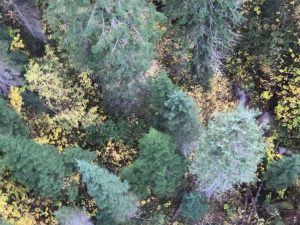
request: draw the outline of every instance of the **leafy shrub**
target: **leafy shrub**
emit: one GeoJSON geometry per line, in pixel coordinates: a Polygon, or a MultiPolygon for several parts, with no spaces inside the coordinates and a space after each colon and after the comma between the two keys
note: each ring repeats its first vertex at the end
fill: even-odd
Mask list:
{"type": "Polygon", "coordinates": [[[1,192],[0,199],[0,210],[1,218],[5,219],[14,225],[35,225],[38,221],[45,224],[54,224],[55,218],[54,218],[51,206],[53,207],[54,203],[48,199],[42,198],[32,195],[29,190],[20,184],[12,181],[10,177],[4,176],[0,176],[0,188],[1,192]]]}
{"type": "Polygon", "coordinates": [[[202,125],[206,125],[213,117],[216,112],[220,112],[235,111],[237,103],[234,95],[230,81],[227,77],[220,74],[216,74],[211,78],[210,85],[210,91],[205,90],[200,86],[191,87],[188,93],[189,96],[193,97],[199,109],[201,109],[199,113],[199,119],[202,125]]]}

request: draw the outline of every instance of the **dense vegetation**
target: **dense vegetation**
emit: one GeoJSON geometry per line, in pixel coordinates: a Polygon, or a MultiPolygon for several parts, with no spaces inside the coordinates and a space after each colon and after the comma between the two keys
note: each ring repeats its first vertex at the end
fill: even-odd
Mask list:
{"type": "Polygon", "coordinates": [[[119,225],[198,225],[221,224],[227,225],[300,224],[300,149],[300,2],[296,0],[171,0],[25,0],[2,0],[0,4],[0,225],[119,225]]]}

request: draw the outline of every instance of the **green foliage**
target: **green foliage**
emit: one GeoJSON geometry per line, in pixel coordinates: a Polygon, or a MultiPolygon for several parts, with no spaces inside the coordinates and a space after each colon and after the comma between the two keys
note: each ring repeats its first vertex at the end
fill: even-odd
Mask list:
{"type": "Polygon", "coordinates": [[[140,155],[138,159],[130,166],[122,171],[121,176],[124,179],[128,180],[131,186],[133,191],[143,197],[146,197],[149,193],[149,189],[155,194],[161,197],[173,194],[180,183],[181,178],[184,176],[185,170],[185,165],[182,159],[176,152],[176,145],[171,137],[154,129],[150,129],[149,133],[145,134],[143,138],[139,142],[140,155]]]}
{"type": "Polygon", "coordinates": [[[154,6],[150,5],[145,1],[135,0],[127,0],[121,2],[117,0],[75,1],[63,0],[61,1],[52,1],[46,11],[46,19],[50,27],[54,31],[54,36],[58,41],[60,47],[66,51],[73,66],[81,71],[83,69],[95,71],[102,85],[103,94],[104,98],[103,103],[105,110],[110,114],[122,116],[138,111],[137,108],[142,105],[141,97],[143,96],[145,80],[144,74],[150,66],[156,54],[155,49],[155,45],[161,35],[160,23],[164,22],[164,16],[156,10],[154,6]]]}
{"type": "Polygon", "coordinates": [[[77,174],[77,169],[75,163],[77,159],[92,160],[94,156],[87,151],[84,151],[78,148],[69,149],[63,154],[58,153],[57,150],[50,146],[38,144],[34,141],[21,136],[4,136],[0,135],[0,149],[3,155],[2,164],[13,173],[13,178],[33,191],[37,194],[43,197],[47,197],[53,199],[68,199],[73,200],[76,198],[77,192],[76,188],[72,182],[68,182],[68,177],[77,174]]]}
{"type": "Polygon", "coordinates": [[[97,126],[93,125],[86,128],[87,134],[87,141],[89,145],[91,145],[99,147],[103,147],[104,144],[110,139],[116,141],[127,141],[125,142],[132,145],[135,141],[136,140],[140,138],[144,130],[144,128],[141,124],[143,123],[142,122],[128,121],[122,120],[118,121],[108,120],[99,126],[97,126]]]}
{"type": "Polygon", "coordinates": [[[175,86],[165,73],[163,73],[149,81],[149,109],[151,113],[150,119],[152,124],[152,126],[169,134],[176,140],[178,148],[182,154],[186,156],[190,154],[193,149],[200,132],[200,122],[198,118],[199,113],[194,100],[175,86]]]}
{"type": "Polygon", "coordinates": [[[220,0],[216,1],[210,0],[190,0],[184,1],[177,0],[173,1],[167,1],[165,10],[171,21],[176,21],[176,31],[180,33],[183,41],[188,49],[192,50],[193,54],[193,61],[195,75],[192,79],[204,85],[208,85],[208,79],[214,72],[218,72],[220,69],[221,60],[226,56],[228,50],[233,44],[237,36],[233,30],[235,26],[239,24],[242,20],[242,17],[240,13],[240,3],[235,0],[220,0]]]}
{"type": "Polygon", "coordinates": [[[256,177],[257,166],[266,152],[266,146],[263,134],[263,125],[258,125],[255,118],[258,114],[257,112],[240,106],[235,112],[221,113],[217,113],[200,136],[198,149],[193,156],[190,167],[190,173],[197,175],[197,179],[198,189],[210,196],[215,193],[221,193],[233,188],[234,184],[248,183],[252,182],[256,177]]]}
{"type": "Polygon", "coordinates": [[[190,193],[185,193],[183,196],[182,202],[180,208],[180,212],[181,216],[182,216],[189,219],[199,219],[201,218],[207,213],[208,209],[208,204],[205,197],[201,194],[196,192],[192,192],[190,193]]]}
{"type": "Polygon", "coordinates": [[[142,224],[145,225],[164,225],[166,223],[165,218],[166,216],[162,214],[158,214],[151,217],[151,218],[144,223],[142,224]]]}
{"type": "Polygon", "coordinates": [[[132,78],[147,70],[154,56],[154,43],[159,39],[161,32],[157,25],[164,20],[163,15],[156,11],[154,7],[147,4],[146,1],[132,0],[128,0],[120,2],[115,0],[78,1],[61,0],[63,1],[52,1],[49,6],[46,13],[46,19],[61,47],[67,51],[71,60],[78,69],[92,69],[97,72],[107,82],[113,80],[121,82],[132,78]]]}
{"type": "MultiPolygon", "coordinates": [[[[165,72],[164,72],[149,80],[149,94],[150,92],[149,101],[149,107],[152,112],[153,116],[155,116],[155,114],[162,115],[163,113],[164,108],[164,104],[168,99],[171,94],[172,93],[177,89],[168,76],[165,72]]],[[[159,121],[156,122],[159,123],[159,121]]]]}
{"type": "Polygon", "coordinates": [[[55,199],[58,199],[62,197],[62,190],[64,187],[64,179],[67,175],[63,160],[59,153],[49,146],[42,146],[29,139],[19,136],[14,137],[0,136],[0,148],[2,153],[4,153],[4,157],[2,162],[13,174],[13,176],[17,181],[26,186],[31,190],[34,190],[38,195],[55,199]]]}
{"type": "Polygon", "coordinates": [[[18,49],[12,49],[11,50],[10,45],[12,41],[12,37],[16,36],[19,31],[20,30],[14,30],[10,28],[5,27],[4,25],[0,24],[0,54],[0,61],[1,61],[16,69],[20,72],[24,70],[24,67],[27,62],[27,57],[25,53],[18,49]]]}
{"type": "Polygon", "coordinates": [[[75,147],[71,148],[65,148],[62,154],[64,157],[64,165],[71,171],[68,173],[73,173],[77,171],[77,161],[75,160],[83,160],[89,162],[93,161],[97,158],[96,157],[95,153],[90,152],[86,150],[82,150],[81,148],[75,147]]]}
{"type": "Polygon", "coordinates": [[[127,221],[127,220],[136,215],[137,209],[137,200],[129,191],[129,186],[127,182],[121,182],[119,178],[114,175],[109,173],[106,169],[99,167],[95,165],[92,165],[85,161],[78,161],[78,166],[82,175],[83,182],[87,185],[88,193],[93,197],[95,201],[97,206],[101,209],[100,215],[103,215],[103,219],[109,217],[118,223],[127,221]]]}
{"type": "Polygon", "coordinates": [[[28,128],[16,111],[9,107],[5,101],[1,96],[0,99],[0,109],[1,107],[0,114],[0,135],[17,135],[28,136],[29,134],[28,128]]]}
{"type": "Polygon", "coordinates": [[[172,93],[164,104],[165,108],[163,114],[165,121],[165,128],[170,135],[176,140],[178,147],[180,151],[183,155],[187,156],[191,153],[198,138],[200,133],[200,128],[199,113],[196,105],[194,100],[189,96],[180,90],[172,93]]]}
{"type": "Polygon", "coordinates": [[[264,179],[266,183],[267,188],[272,189],[274,190],[287,188],[289,186],[299,177],[300,171],[300,156],[297,154],[295,154],[289,157],[285,157],[276,161],[274,161],[268,166],[267,170],[264,175],[264,179]]]}

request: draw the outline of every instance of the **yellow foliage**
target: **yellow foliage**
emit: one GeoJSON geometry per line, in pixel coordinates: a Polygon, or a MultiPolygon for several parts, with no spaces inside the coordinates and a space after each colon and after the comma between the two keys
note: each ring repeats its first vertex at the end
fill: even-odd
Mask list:
{"type": "Polygon", "coordinates": [[[74,131],[64,128],[63,125],[56,121],[48,115],[44,115],[34,120],[35,121],[30,121],[31,131],[32,135],[37,143],[42,144],[49,144],[55,146],[61,152],[64,148],[69,147],[76,145],[76,139],[74,131]]]}
{"type": "Polygon", "coordinates": [[[125,144],[123,141],[115,141],[109,140],[103,148],[97,151],[97,154],[100,159],[101,163],[106,164],[108,164],[106,165],[113,168],[109,168],[118,171],[122,168],[126,166],[133,161],[133,160],[137,155],[137,150],[130,146],[125,144]]]}
{"type": "Polygon", "coordinates": [[[47,47],[45,57],[31,62],[27,71],[26,77],[28,84],[28,90],[37,93],[49,111],[36,115],[32,119],[32,113],[26,110],[27,121],[30,127],[31,135],[39,143],[52,145],[56,147],[61,151],[65,148],[70,146],[77,145],[78,138],[85,134],[81,129],[92,124],[99,125],[106,119],[100,104],[101,94],[97,83],[93,82],[91,78],[92,75],[90,71],[86,71],[74,76],[70,76],[67,72],[67,65],[63,65],[56,56],[53,50],[47,47]]]}
{"type": "Polygon", "coordinates": [[[295,69],[291,70],[285,69],[288,71],[292,74],[294,74],[294,79],[290,79],[288,84],[283,86],[283,90],[282,91],[278,93],[281,98],[278,102],[278,104],[275,109],[275,111],[277,118],[281,121],[282,125],[286,127],[289,131],[293,131],[294,130],[299,132],[300,118],[300,87],[299,89],[300,81],[300,69],[295,69]]]}
{"type": "Polygon", "coordinates": [[[215,75],[211,80],[211,87],[210,91],[206,92],[199,86],[194,87],[189,93],[190,96],[194,98],[200,110],[199,120],[204,124],[205,124],[213,117],[214,113],[219,112],[233,111],[237,105],[236,99],[234,97],[231,86],[229,80],[225,77],[221,75],[215,75]]]}
{"type": "Polygon", "coordinates": [[[19,33],[17,33],[16,36],[15,35],[12,41],[10,46],[10,50],[14,50],[23,49],[25,48],[25,46],[22,39],[21,38],[19,33]]]}
{"type": "Polygon", "coordinates": [[[21,92],[20,88],[16,87],[12,87],[10,88],[9,97],[8,95],[10,104],[18,113],[21,113],[23,102],[22,95],[21,97],[21,92]]]}
{"type": "Polygon", "coordinates": [[[282,155],[278,153],[274,150],[276,150],[276,144],[275,146],[274,142],[276,139],[276,137],[274,136],[270,136],[266,138],[267,144],[267,162],[269,163],[274,160],[276,160],[282,158],[282,155]]]}
{"type": "Polygon", "coordinates": [[[15,225],[36,225],[40,224],[55,225],[57,224],[52,212],[49,210],[51,201],[44,199],[40,200],[31,196],[30,195],[27,189],[22,186],[18,185],[11,181],[3,177],[0,177],[0,212],[1,218],[5,219],[11,223],[15,225]]]}
{"type": "Polygon", "coordinates": [[[281,189],[283,190],[277,190],[277,196],[278,194],[277,199],[280,200],[285,199],[285,195],[286,189],[281,189]]]}

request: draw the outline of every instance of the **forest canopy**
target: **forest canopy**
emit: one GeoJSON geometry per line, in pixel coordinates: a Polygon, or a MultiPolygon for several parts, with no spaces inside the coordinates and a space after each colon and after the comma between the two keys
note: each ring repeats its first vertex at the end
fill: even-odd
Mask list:
{"type": "Polygon", "coordinates": [[[96,0],[1,0],[0,5],[0,225],[238,225],[294,225],[300,223],[300,149],[300,1],[292,0],[96,0]]]}

